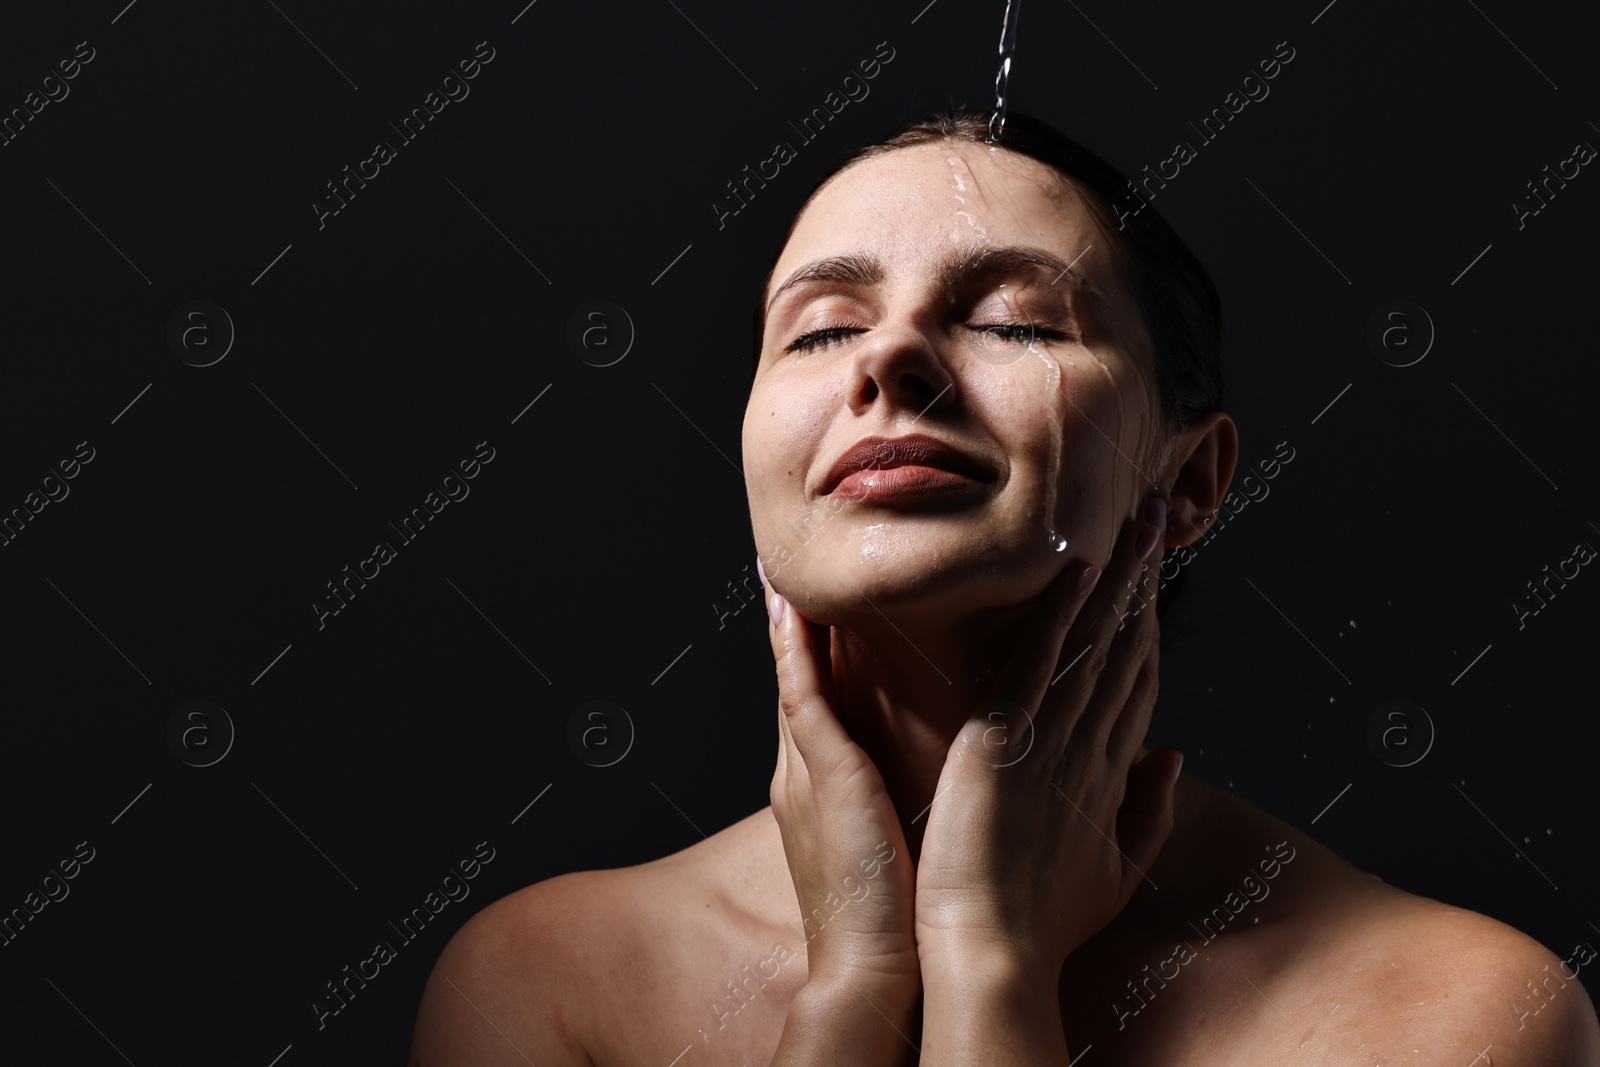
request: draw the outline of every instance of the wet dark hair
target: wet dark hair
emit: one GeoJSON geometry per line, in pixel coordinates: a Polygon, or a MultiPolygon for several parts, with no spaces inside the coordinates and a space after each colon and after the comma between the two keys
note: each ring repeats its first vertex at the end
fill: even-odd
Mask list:
{"type": "MultiPolygon", "coordinates": [[[[1181,429],[1223,406],[1222,323],[1220,296],[1206,268],[1165,220],[1141,198],[1132,182],[1108,162],[1052,126],[1025,113],[1010,110],[995,144],[1051,167],[1081,197],[1094,220],[1110,241],[1110,257],[1117,272],[1126,280],[1150,339],[1156,382],[1168,424],[1181,429]]],[[[780,256],[810,202],[837,175],[856,164],[903,148],[948,142],[987,144],[989,117],[963,108],[898,127],[886,139],[855,151],[816,184],[796,212],[778,248],[780,256]]],[[[759,364],[775,258],[755,302],[753,321],[753,368],[759,364]]],[[[1162,619],[1185,588],[1187,566],[1167,582],[1156,603],[1162,619]]]]}

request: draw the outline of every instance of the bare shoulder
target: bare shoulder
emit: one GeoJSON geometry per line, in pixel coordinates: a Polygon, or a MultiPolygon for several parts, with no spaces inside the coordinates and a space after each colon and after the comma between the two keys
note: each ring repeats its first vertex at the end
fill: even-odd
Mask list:
{"type": "Polygon", "coordinates": [[[1134,1062],[1147,1053],[1188,1049],[1175,1062],[1324,1062],[1449,1067],[1496,1063],[1528,1067],[1600,1067],[1600,1023],[1579,975],[1585,966],[1600,971],[1595,950],[1586,941],[1559,955],[1511,926],[1479,913],[1403,891],[1354,866],[1308,835],[1246,803],[1201,784],[1192,787],[1190,833],[1153,873],[1173,893],[1175,909],[1150,903],[1142,914],[1150,929],[1173,930],[1185,940],[1143,973],[1115,1006],[1119,1038],[1134,1062]],[[1191,971],[1206,976],[1199,982],[1175,977],[1191,971]]]}
{"type": "Polygon", "coordinates": [[[408,1067],[504,1067],[530,1062],[557,1067],[589,1067],[591,1062],[569,1015],[581,992],[573,987],[589,972],[583,960],[603,949],[604,938],[595,936],[593,918],[602,900],[622,890],[612,872],[582,872],[549,879],[503,897],[476,913],[450,940],[433,967],[418,1008],[408,1067]]]}
{"type": "Polygon", "coordinates": [[[419,1004],[409,1067],[524,1067],[530,1061],[544,1067],[586,1067],[653,1056],[652,1036],[663,1031],[670,1000],[661,993],[679,986],[717,953],[730,916],[739,914],[738,902],[725,899],[724,879],[712,878],[709,857],[736,862],[748,856],[752,875],[762,880],[750,848],[754,816],[680,852],[636,866],[564,874],[511,893],[479,911],[455,934],[436,962],[419,1004]]]}
{"type": "Polygon", "coordinates": [[[1339,924],[1347,931],[1341,950],[1330,958],[1324,995],[1350,991],[1356,1018],[1345,1021],[1351,1049],[1381,1055],[1384,1061],[1464,1066],[1500,1058],[1519,1067],[1600,1067],[1600,1022],[1578,975],[1596,954],[1584,944],[1564,959],[1517,929],[1484,915],[1385,887],[1373,906],[1339,924]],[[1366,980],[1347,984],[1331,972],[1336,967],[1366,980]]]}

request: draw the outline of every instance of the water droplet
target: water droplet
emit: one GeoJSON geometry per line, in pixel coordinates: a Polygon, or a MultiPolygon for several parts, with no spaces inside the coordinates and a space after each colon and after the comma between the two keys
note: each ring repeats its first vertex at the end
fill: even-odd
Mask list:
{"type": "MultiPolygon", "coordinates": [[[[1046,465],[1045,484],[1044,517],[1047,543],[1051,551],[1059,553],[1067,548],[1067,539],[1057,531],[1054,525],[1061,469],[1066,409],[1066,389],[1062,368],[1056,360],[1036,348],[1030,339],[1026,351],[1036,356],[1044,364],[1046,380],[1046,416],[1050,426],[1051,442],[1046,465]]],[[[1002,299],[1014,310],[1014,304],[1002,294],[1002,299]]]]}
{"type": "MultiPolygon", "coordinates": [[[[987,239],[987,230],[965,209],[966,198],[960,194],[967,192],[968,184],[963,179],[973,179],[971,174],[960,159],[952,156],[947,158],[947,162],[952,168],[952,177],[955,188],[954,198],[960,207],[955,212],[956,217],[964,219],[976,233],[980,239],[987,239]]],[[[973,184],[977,185],[974,178],[973,184]]]]}

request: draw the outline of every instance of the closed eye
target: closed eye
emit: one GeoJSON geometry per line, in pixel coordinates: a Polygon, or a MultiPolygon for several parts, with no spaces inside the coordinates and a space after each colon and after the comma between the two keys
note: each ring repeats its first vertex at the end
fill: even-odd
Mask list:
{"type": "Polygon", "coordinates": [[[1059,330],[1027,324],[998,324],[979,326],[968,325],[976,332],[988,333],[1008,340],[1030,342],[1035,339],[1056,340],[1064,340],[1069,338],[1068,334],[1059,330]]]}
{"type": "MultiPolygon", "coordinates": [[[[1010,341],[1030,342],[1037,339],[1050,340],[1069,340],[1071,335],[1061,330],[1027,324],[999,324],[979,325],[967,324],[968,328],[976,332],[989,334],[1010,341]]],[[[866,332],[865,328],[853,327],[833,327],[802,334],[784,348],[786,352],[809,351],[826,348],[838,343],[848,336],[866,332]]]]}
{"type": "Polygon", "coordinates": [[[849,335],[866,332],[864,328],[848,327],[835,327],[815,331],[801,335],[784,348],[786,352],[805,351],[829,347],[849,335]]]}

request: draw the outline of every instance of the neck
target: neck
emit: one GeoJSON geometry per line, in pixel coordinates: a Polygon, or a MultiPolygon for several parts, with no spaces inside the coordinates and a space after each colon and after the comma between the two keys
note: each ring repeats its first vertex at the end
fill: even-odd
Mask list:
{"type": "MultiPolygon", "coordinates": [[[[1026,613],[1026,606],[1014,606],[963,619],[956,624],[919,625],[903,615],[892,623],[881,615],[835,628],[832,649],[841,721],[854,741],[868,754],[882,775],[913,858],[919,855],[922,836],[948,750],[966,722],[980,713],[1026,613]]],[[[1006,743],[1025,741],[1007,734],[1006,743]]]]}
{"type": "MultiPolygon", "coordinates": [[[[920,625],[902,615],[892,624],[882,615],[833,628],[832,652],[841,723],[879,769],[903,830],[911,856],[916,860],[946,757],[957,734],[991,699],[993,682],[1025,623],[1026,605],[996,610],[961,622],[920,625]]],[[[1171,843],[1187,842],[1220,796],[1187,775],[1180,777],[1174,801],[1176,823],[1171,843]]],[[[1013,720],[993,720],[1006,724],[1005,744],[1028,744],[1013,720]]],[[[1135,759],[1142,759],[1149,749],[1141,743],[1135,759]]]]}

